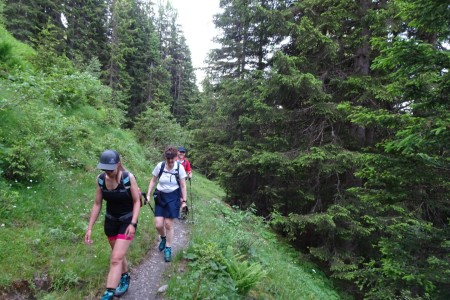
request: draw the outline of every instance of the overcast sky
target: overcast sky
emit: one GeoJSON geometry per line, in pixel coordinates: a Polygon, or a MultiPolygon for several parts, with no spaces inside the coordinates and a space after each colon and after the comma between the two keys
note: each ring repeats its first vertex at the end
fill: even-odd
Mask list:
{"type": "Polygon", "coordinates": [[[216,30],[212,21],[213,15],[219,13],[219,0],[169,0],[178,13],[178,20],[182,27],[188,46],[191,51],[192,61],[193,65],[196,70],[197,83],[199,84],[204,77],[204,73],[196,68],[204,67],[204,61],[209,50],[215,47],[212,39],[216,34],[216,30]]]}

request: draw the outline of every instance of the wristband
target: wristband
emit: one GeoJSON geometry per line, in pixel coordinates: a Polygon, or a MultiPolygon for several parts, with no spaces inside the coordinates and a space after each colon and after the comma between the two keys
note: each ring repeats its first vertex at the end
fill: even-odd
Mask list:
{"type": "Polygon", "coordinates": [[[136,228],[137,227],[137,223],[130,222],[132,223],[129,224],[136,228]]]}

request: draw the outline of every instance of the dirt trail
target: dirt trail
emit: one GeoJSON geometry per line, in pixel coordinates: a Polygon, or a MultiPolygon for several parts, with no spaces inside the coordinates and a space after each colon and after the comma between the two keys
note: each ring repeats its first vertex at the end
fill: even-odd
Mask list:
{"type": "MultiPolygon", "coordinates": [[[[163,281],[163,274],[165,270],[170,264],[165,262],[164,259],[163,252],[159,252],[158,247],[159,241],[154,244],[141,264],[131,269],[131,282],[128,292],[119,299],[128,300],[149,300],[164,299],[163,294],[158,293],[158,289],[167,283],[163,281]]],[[[174,241],[172,247],[172,257],[175,257],[176,253],[186,247],[188,243],[188,230],[185,221],[176,219],[174,222],[174,233],[175,231],[174,241]]]]}

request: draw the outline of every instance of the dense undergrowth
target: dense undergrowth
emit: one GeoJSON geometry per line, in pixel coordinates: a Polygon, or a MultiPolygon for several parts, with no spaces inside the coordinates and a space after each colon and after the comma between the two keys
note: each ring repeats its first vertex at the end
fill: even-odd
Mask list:
{"type": "MultiPolygon", "coordinates": [[[[5,298],[21,295],[39,299],[96,299],[103,288],[109,262],[110,249],[103,233],[102,214],[98,220],[93,233],[94,244],[90,246],[84,244],[83,239],[94,198],[97,158],[104,149],[111,148],[120,152],[125,166],[135,174],[142,189],[146,189],[152,168],[157,160],[161,145],[148,144],[144,147],[137,142],[135,132],[121,128],[124,116],[120,102],[115,102],[110,90],[101,84],[95,73],[95,61],[83,71],[77,70],[63,57],[52,57],[47,53],[39,53],[14,39],[0,27],[0,172],[0,270],[0,296],[5,298]],[[45,72],[36,70],[33,64],[42,63],[42,54],[51,62],[45,72]]],[[[194,194],[194,222],[191,227],[192,239],[189,247],[176,263],[187,263],[186,273],[172,277],[168,297],[175,299],[207,298],[214,299],[235,299],[249,296],[260,299],[338,299],[338,295],[320,272],[283,243],[279,242],[262,221],[250,212],[233,211],[219,200],[224,194],[217,186],[196,174],[192,190],[194,194]]],[[[139,232],[129,252],[129,261],[132,268],[142,260],[156,236],[149,210],[142,209],[139,221],[139,232]]],[[[164,142],[185,142],[170,136],[174,133],[180,134],[180,127],[173,126],[165,132],[164,128],[157,128],[159,133],[166,136],[164,142]]],[[[139,131],[142,139],[146,133],[139,131]]]]}

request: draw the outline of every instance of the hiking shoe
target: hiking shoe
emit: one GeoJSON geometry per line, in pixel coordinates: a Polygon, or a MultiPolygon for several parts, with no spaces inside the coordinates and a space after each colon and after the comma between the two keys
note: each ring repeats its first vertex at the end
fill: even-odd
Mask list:
{"type": "Polygon", "coordinates": [[[124,273],[121,277],[119,284],[115,291],[114,295],[117,297],[119,297],[123,295],[124,293],[128,291],[130,280],[130,276],[128,273],[124,273]]]}
{"type": "Polygon", "coordinates": [[[113,300],[114,296],[114,291],[108,290],[106,290],[102,296],[101,300],[113,300]]]}
{"type": "Polygon", "coordinates": [[[171,260],[171,249],[172,248],[169,247],[165,248],[164,255],[165,262],[170,262],[171,260]]]}
{"type": "Polygon", "coordinates": [[[161,241],[158,248],[159,248],[159,251],[163,251],[166,247],[165,248],[166,242],[166,237],[161,237],[161,241]]]}

